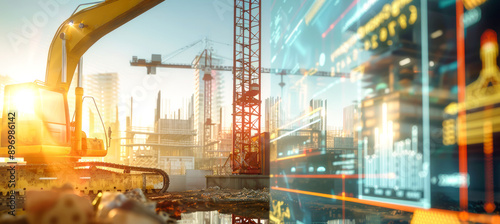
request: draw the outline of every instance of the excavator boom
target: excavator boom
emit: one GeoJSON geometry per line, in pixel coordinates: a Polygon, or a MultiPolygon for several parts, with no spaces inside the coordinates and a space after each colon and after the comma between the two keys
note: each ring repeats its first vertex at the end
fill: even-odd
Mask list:
{"type": "Polygon", "coordinates": [[[96,42],[102,37],[117,28],[152,8],[164,0],[107,0],[105,1],[84,9],[74,14],[60,25],[51,43],[48,54],[45,84],[51,87],[62,87],[68,90],[76,68],[81,56],[96,42]],[[65,39],[66,57],[66,70],[67,78],[65,83],[61,81],[63,65],[62,63],[63,51],[63,38],[65,39]]]}

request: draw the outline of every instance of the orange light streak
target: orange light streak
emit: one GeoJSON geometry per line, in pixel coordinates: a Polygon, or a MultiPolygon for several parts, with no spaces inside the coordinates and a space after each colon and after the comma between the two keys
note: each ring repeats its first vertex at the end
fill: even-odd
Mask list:
{"type": "MultiPolygon", "coordinates": [[[[494,183],[493,155],[494,146],[493,139],[493,130],[492,123],[489,119],[484,122],[483,131],[483,148],[485,159],[485,198],[486,204],[485,202],[484,208],[487,213],[491,213],[495,210],[494,195],[494,183]]],[[[491,116],[491,108],[488,108],[485,112],[485,116],[491,116]]]]}
{"type": "Polygon", "coordinates": [[[343,174],[301,174],[281,175],[274,175],[274,177],[301,178],[311,178],[330,179],[341,179],[339,178],[348,179],[369,178],[378,178],[383,179],[381,178],[391,179],[395,179],[396,177],[397,176],[393,173],[389,173],[391,174],[367,174],[369,175],[363,174],[353,174],[349,175],[343,174]]]}
{"type": "MultiPolygon", "coordinates": [[[[277,160],[272,162],[274,162],[278,161],[291,159],[303,157],[308,156],[318,155],[322,153],[320,152],[307,153],[307,155],[304,151],[304,153],[296,155],[285,157],[280,158],[276,159],[277,160]]],[[[277,174],[276,176],[278,176],[277,174]]]]}
{"type": "Polygon", "coordinates": [[[296,155],[285,157],[279,158],[275,160],[277,161],[292,159],[297,158],[304,157],[307,155],[305,154],[300,154],[296,155]]]}
{"type": "MultiPolygon", "coordinates": [[[[463,4],[462,0],[456,0],[456,21],[457,43],[457,70],[458,100],[459,104],[465,102],[466,83],[465,76],[465,49],[464,30],[463,17],[464,11],[463,4]]],[[[467,177],[468,168],[467,167],[467,150],[466,117],[466,113],[465,109],[459,110],[458,119],[458,134],[459,156],[459,171],[463,178],[467,177]]],[[[460,206],[462,210],[467,211],[468,209],[468,187],[465,181],[460,187],[460,206]]]]}
{"type": "Polygon", "coordinates": [[[453,211],[433,208],[429,209],[423,209],[415,207],[374,201],[343,196],[313,192],[294,189],[285,188],[277,187],[271,187],[272,190],[276,190],[307,195],[339,200],[362,204],[380,207],[383,207],[391,209],[400,210],[413,213],[417,210],[429,211],[439,213],[456,216],[462,219],[464,218],[469,221],[479,223],[498,223],[500,220],[500,215],[489,215],[473,213],[469,213],[464,211],[453,211]]]}
{"type": "Polygon", "coordinates": [[[414,212],[417,208],[415,207],[399,205],[382,202],[361,199],[350,197],[328,194],[313,192],[294,189],[285,188],[277,187],[271,187],[271,189],[276,190],[307,195],[316,196],[320,197],[333,199],[340,200],[357,203],[370,205],[374,206],[383,207],[394,209],[401,210],[409,212],[414,212]]]}
{"type": "MultiPolygon", "coordinates": [[[[342,197],[345,198],[345,179],[346,175],[342,174],[342,197]]],[[[345,200],[342,200],[342,210],[343,224],[344,224],[345,218],[345,200]]]]}

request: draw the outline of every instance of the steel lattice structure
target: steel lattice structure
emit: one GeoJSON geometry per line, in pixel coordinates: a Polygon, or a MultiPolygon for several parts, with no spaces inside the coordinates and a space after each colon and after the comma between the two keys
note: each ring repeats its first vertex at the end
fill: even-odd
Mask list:
{"type": "Polygon", "coordinates": [[[261,132],[261,25],[261,4],[260,0],[234,0],[234,36],[233,59],[233,154],[232,158],[233,174],[261,174],[261,145],[259,136],[261,132]],[[255,136],[254,140],[251,139],[255,136]]]}

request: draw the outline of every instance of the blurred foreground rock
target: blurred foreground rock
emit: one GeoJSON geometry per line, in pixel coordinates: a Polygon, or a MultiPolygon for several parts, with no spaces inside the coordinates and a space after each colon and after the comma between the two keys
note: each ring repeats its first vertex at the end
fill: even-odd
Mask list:
{"type": "Polygon", "coordinates": [[[74,187],[66,185],[61,188],[53,189],[49,191],[36,191],[28,192],[26,196],[25,215],[14,217],[6,214],[0,217],[0,223],[11,224],[114,224],[134,224],[138,223],[149,224],[154,224],[167,223],[169,218],[165,215],[157,215],[155,211],[156,203],[147,200],[141,189],[135,189],[124,194],[116,192],[107,192],[98,194],[92,203],[87,196],[83,196],[78,193],[73,191],[74,187]]]}
{"type": "Polygon", "coordinates": [[[70,184],[63,187],[46,191],[37,191],[27,192],[24,204],[25,211],[19,211],[18,216],[14,217],[7,214],[0,216],[0,224],[111,224],[146,224],[175,223],[176,219],[180,219],[182,213],[188,213],[200,211],[212,211],[216,210],[221,213],[230,214],[247,217],[268,219],[269,215],[269,189],[258,190],[242,189],[244,190],[222,189],[216,187],[200,190],[177,192],[168,192],[160,195],[156,194],[146,197],[141,189],[135,189],[125,193],[113,192],[99,193],[91,203],[90,195],[82,195],[78,192],[74,192],[70,184]]]}

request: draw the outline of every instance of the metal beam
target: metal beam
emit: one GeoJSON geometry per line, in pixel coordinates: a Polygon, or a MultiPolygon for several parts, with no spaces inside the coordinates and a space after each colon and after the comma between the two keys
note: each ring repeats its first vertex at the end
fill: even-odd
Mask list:
{"type": "MultiPolygon", "coordinates": [[[[310,76],[333,77],[337,77],[350,78],[350,73],[334,73],[326,71],[320,71],[300,69],[279,69],[265,68],[261,68],[261,73],[273,73],[279,75],[285,74],[286,75],[295,75],[310,76]]],[[[202,65],[180,64],[164,63],[160,63],[147,61],[143,59],[134,60],[130,61],[130,66],[145,67],[156,67],[171,68],[194,69],[198,69],[203,70],[205,67],[202,65]]],[[[233,66],[212,65],[212,70],[219,71],[233,71],[233,66]]]]}

